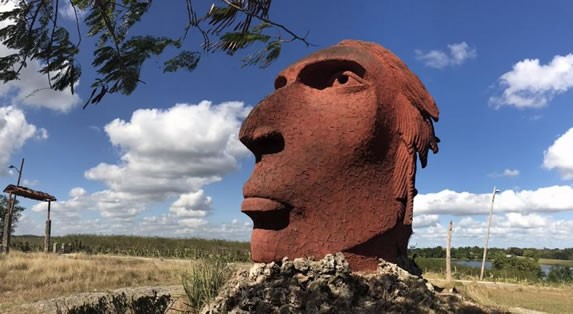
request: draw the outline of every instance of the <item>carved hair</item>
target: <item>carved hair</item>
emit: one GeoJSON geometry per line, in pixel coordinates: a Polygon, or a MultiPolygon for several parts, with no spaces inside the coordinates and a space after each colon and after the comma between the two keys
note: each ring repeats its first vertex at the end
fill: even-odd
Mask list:
{"type": "Polygon", "coordinates": [[[397,149],[395,171],[393,180],[396,184],[394,188],[394,195],[400,206],[400,211],[403,215],[403,223],[411,226],[413,215],[413,200],[417,192],[415,188],[415,176],[418,156],[423,169],[427,164],[427,160],[429,149],[437,154],[439,140],[435,135],[433,123],[439,120],[439,111],[433,98],[419,79],[400,59],[391,52],[378,44],[348,40],[338,44],[345,46],[360,46],[374,53],[379,60],[384,66],[384,75],[391,77],[392,81],[398,82],[398,89],[394,90],[393,103],[396,113],[396,122],[401,141],[397,149]]]}

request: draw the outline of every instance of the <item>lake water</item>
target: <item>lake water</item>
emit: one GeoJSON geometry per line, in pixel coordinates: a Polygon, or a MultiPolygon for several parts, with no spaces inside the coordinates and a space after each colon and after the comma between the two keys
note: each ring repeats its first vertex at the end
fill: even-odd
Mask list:
{"type": "MultiPolygon", "coordinates": [[[[467,266],[474,268],[481,268],[482,261],[470,260],[455,260],[457,261],[452,261],[454,265],[455,264],[467,266]]],[[[551,266],[552,265],[540,264],[541,269],[545,276],[549,273],[551,266]]],[[[492,261],[486,261],[485,266],[486,269],[491,269],[492,265],[492,261]]]]}

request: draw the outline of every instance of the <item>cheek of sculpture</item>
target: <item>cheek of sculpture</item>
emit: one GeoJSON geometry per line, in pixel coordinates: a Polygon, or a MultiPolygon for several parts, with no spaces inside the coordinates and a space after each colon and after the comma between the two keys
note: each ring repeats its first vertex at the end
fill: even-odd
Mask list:
{"type": "MultiPolygon", "coordinates": [[[[274,153],[262,155],[244,189],[244,195],[274,199],[284,203],[291,209],[287,217],[281,212],[253,217],[255,225],[251,241],[253,261],[279,260],[285,256],[320,256],[333,251],[340,251],[357,245],[394,226],[397,220],[396,215],[382,212],[381,199],[392,201],[389,191],[384,191],[385,172],[391,167],[384,159],[391,139],[385,127],[392,120],[388,117],[380,117],[374,88],[370,88],[357,93],[314,90],[305,86],[297,85],[279,91],[263,101],[254,111],[244,125],[258,124],[258,130],[265,130],[284,143],[283,150],[274,153]],[[271,226],[260,221],[271,221],[274,219],[283,221],[271,226]]],[[[277,146],[268,136],[266,146],[277,146]]]]}

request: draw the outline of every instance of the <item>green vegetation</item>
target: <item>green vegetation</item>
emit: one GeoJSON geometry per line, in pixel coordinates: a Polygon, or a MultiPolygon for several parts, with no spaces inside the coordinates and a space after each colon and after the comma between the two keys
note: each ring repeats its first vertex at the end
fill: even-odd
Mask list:
{"type": "Polygon", "coordinates": [[[508,256],[502,253],[493,254],[493,261],[492,263],[494,271],[502,272],[505,278],[514,278],[520,281],[536,282],[543,278],[543,274],[539,265],[535,259],[526,257],[508,256]]]}
{"type": "MultiPolygon", "coordinates": [[[[192,238],[187,239],[114,235],[68,235],[60,237],[52,237],[52,243],[56,244],[58,251],[63,253],[82,252],[90,254],[106,254],[151,257],[178,258],[189,258],[194,259],[214,257],[221,258],[226,261],[239,262],[250,261],[249,243],[245,242],[218,240],[211,240],[192,238]]],[[[31,236],[13,236],[12,241],[12,247],[24,252],[37,252],[43,250],[43,237],[31,236]]]]}
{"type": "Polygon", "coordinates": [[[90,303],[65,309],[67,314],[80,314],[103,313],[109,313],[124,314],[129,313],[164,314],[167,310],[172,301],[170,295],[163,295],[159,296],[155,290],[153,296],[143,296],[128,298],[125,293],[118,295],[111,295],[100,297],[97,303],[93,304],[90,303]]]}
{"type": "MultiPolygon", "coordinates": [[[[573,267],[573,248],[557,249],[550,249],[546,248],[542,249],[528,248],[519,248],[512,247],[508,248],[488,248],[488,255],[491,256],[500,254],[538,259],[567,260],[570,260],[573,267]]],[[[476,246],[471,247],[465,247],[451,248],[451,255],[453,259],[470,260],[481,260],[483,256],[483,248],[476,246]]],[[[446,258],[446,253],[445,248],[439,246],[432,248],[410,248],[409,251],[411,255],[416,255],[420,257],[431,258],[446,258]]]]}
{"type": "Polygon", "coordinates": [[[551,282],[564,283],[573,282],[573,272],[569,266],[553,265],[555,266],[552,266],[547,276],[547,281],[551,282]]]}
{"type": "MultiPolygon", "coordinates": [[[[495,281],[519,283],[540,283],[544,284],[548,283],[573,284],[573,278],[569,277],[564,269],[569,267],[561,266],[563,269],[552,268],[553,274],[550,280],[548,276],[544,278],[539,266],[533,259],[501,256],[493,260],[492,265],[492,269],[486,269],[484,275],[484,279],[490,281],[495,281]]],[[[445,259],[441,258],[422,258],[418,257],[415,261],[426,277],[445,277],[445,259]]],[[[459,260],[452,260],[452,275],[454,279],[475,280],[480,276],[481,269],[478,267],[472,267],[459,264],[459,260]]]]}
{"type": "MultiPolygon", "coordinates": [[[[3,235],[5,215],[7,208],[8,210],[9,203],[8,198],[4,195],[0,195],[0,242],[2,241],[3,235]]],[[[26,209],[23,207],[18,205],[19,203],[18,199],[15,200],[14,208],[12,216],[11,234],[13,234],[18,221],[21,216],[21,213],[26,209]]]]}
{"type": "Polygon", "coordinates": [[[211,301],[217,296],[219,290],[229,278],[232,274],[232,270],[227,263],[220,259],[206,259],[198,262],[183,278],[183,283],[184,289],[188,298],[190,307],[196,310],[196,312],[211,301]]]}

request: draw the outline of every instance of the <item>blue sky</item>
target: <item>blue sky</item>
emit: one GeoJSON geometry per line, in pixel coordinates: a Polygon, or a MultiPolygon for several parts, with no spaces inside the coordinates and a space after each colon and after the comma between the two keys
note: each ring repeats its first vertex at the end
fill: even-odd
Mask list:
{"type": "MultiPolygon", "coordinates": [[[[249,218],[240,212],[241,188],[252,170],[254,159],[236,138],[239,126],[251,107],[272,91],[274,78],[283,67],[312,52],[346,39],[374,41],[393,51],[419,76],[435,99],[440,110],[440,121],[434,125],[441,141],[439,154],[430,156],[427,169],[418,169],[413,244],[419,247],[444,245],[448,220],[454,220],[453,246],[482,245],[494,185],[502,192],[496,196],[491,245],[501,247],[573,247],[573,92],[573,21],[570,16],[573,5],[570,1],[376,1],[362,2],[310,1],[295,7],[282,0],[273,2],[271,18],[308,37],[314,48],[295,42],[285,46],[280,59],[266,69],[241,68],[240,55],[205,54],[194,73],[161,74],[162,59],[149,60],[142,75],[143,84],[131,96],[108,95],[100,105],[80,109],[90,92],[89,86],[96,74],[90,68],[90,51],[81,56],[83,74],[75,95],[45,91],[29,94],[48,85],[44,77],[34,72],[38,65],[31,63],[20,81],[0,86],[0,186],[16,182],[17,174],[7,168],[25,158],[23,185],[55,195],[59,201],[52,205],[53,234],[81,233],[157,235],[248,240],[252,226],[249,218]]],[[[135,32],[178,35],[186,16],[179,6],[154,3],[152,11],[135,32]]],[[[27,209],[15,233],[43,235],[46,205],[20,199],[27,209]]],[[[199,35],[195,33],[190,45],[199,44],[199,35]]],[[[94,44],[84,37],[85,48],[94,44]]],[[[0,46],[0,56],[8,51],[0,46]]]]}

